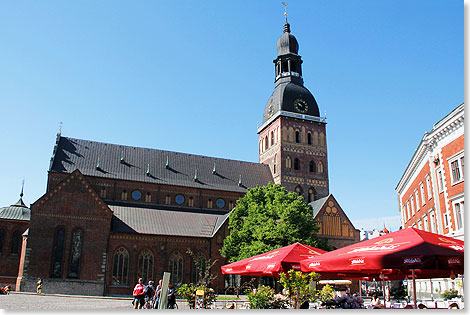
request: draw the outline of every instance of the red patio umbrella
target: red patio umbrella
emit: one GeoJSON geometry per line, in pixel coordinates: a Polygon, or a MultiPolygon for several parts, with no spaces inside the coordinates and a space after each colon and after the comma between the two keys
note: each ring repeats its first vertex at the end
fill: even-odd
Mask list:
{"type": "Polygon", "coordinates": [[[305,272],[319,272],[323,278],[337,278],[364,279],[368,278],[395,279],[402,279],[411,274],[413,279],[418,278],[449,277],[453,274],[464,274],[464,242],[456,239],[424,231],[414,228],[408,228],[332,251],[317,257],[301,261],[301,270],[305,272]]]}
{"type": "Polygon", "coordinates": [[[221,267],[223,274],[232,274],[250,276],[274,276],[279,277],[279,273],[286,272],[291,269],[301,270],[299,261],[326,253],[326,251],[298,243],[295,243],[290,245],[248,258],[226,265],[221,267]]]}

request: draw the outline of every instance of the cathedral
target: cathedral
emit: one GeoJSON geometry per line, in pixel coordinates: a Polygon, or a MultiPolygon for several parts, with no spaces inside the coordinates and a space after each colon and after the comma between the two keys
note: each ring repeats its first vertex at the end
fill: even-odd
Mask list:
{"type": "Polygon", "coordinates": [[[134,147],[66,137],[58,132],[49,167],[46,192],[28,208],[20,201],[13,206],[0,208],[0,260],[17,267],[0,269],[0,281],[9,282],[19,291],[34,292],[37,279],[42,278],[44,293],[100,295],[129,295],[138,278],[142,277],[145,281],[161,279],[164,271],[171,272],[171,281],[176,287],[196,280],[195,262],[217,261],[212,269],[217,275],[212,288],[223,294],[226,284],[219,268],[227,262],[219,253],[228,232],[228,218],[238,199],[244,196],[247,189],[272,183],[281,184],[288,190],[303,196],[312,207],[312,214],[320,227],[319,237],[326,237],[333,248],[342,247],[359,241],[359,234],[329,190],[326,131],[326,119],[321,117],[318,105],[313,95],[304,85],[299,45],[286,20],[283,33],[277,42],[277,57],[274,61],[275,71],[274,90],[264,108],[262,125],[258,128],[259,142],[259,163],[225,159],[147,148],[134,147]],[[22,222],[12,226],[12,218],[20,218],[22,222]],[[11,211],[23,212],[22,216],[11,211]],[[16,246],[11,245],[14,236],[16,246]],[[195,254],[189,255],[188,248],[195,254]]]}

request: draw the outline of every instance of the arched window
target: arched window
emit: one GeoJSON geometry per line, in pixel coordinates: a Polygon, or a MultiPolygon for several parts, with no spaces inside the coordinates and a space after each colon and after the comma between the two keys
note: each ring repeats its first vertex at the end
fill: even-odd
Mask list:
{"type": "Polygon", "coordinates": [[[286,158],[286,168],[291,168],[292,166],[292,162],[290,157],[288,155],[286,158]]]}
{"type": "Polygon", "coordinates": [[[274,157],[273,166],[273,173],[276,174],[277,160],[277,153],[274,157]]]}
{"type": "Polygon", "coordinates": [[[313,136],[313,143],[314,145],[318,145],[319,143],[318,136],[318,132],[316,131],[314,131],[313,136]]]}
{"type": "Polygon", "coordinates": [[[151,202],[151,193],[149,192],[146,193],[145,201],[149,203],[151,202]]]}
{"type": "Polygon", "coordinates": [[[295,131],[295,142],[297,143],[301,143],[300,131],[295,131]]]}
{"type": "Polygon", "coordinates": [[[208,208],[212,208],[213,206],[213,204],[212,199],[208,199],[207,206],[208,208]]]}
{"type": "Polygon", "coordinates": [[[294,169],[296,170],[300,170],[300,160],[297,158],[295,158],[294,161],[294,169]]]}
{"type": "Polygon", "coordinates": [[[3,246],[5,234],[5,230],[4,229],[0,229],[0,254],[1,254],[3,250],[3,246]]]}
{"type": "Polygon", "coordinates": [[[232,210],[234,207],[234,203],[231,199],[229,202],[229,210],[232,210]]]}
{"type": "Polygon", "coordinates": [[[325,139],[325,135],[322,131],[320,134],[320,145],[324,146],[326,143],[325,139]]]}
{"type": "Polygon", "coordinates": [[[100,195],[101,198],[106,198],[106,189],[104,186],[101,190],[100,195]]]}
{"type": "Polygon", "coordinates": [[[319,173],[323,173],[323,163],[320,161],[318,161],[317,168],[317,172],[319,173]]]}
{"type": "Polygon", "coordinates": [[[188,201],[188,205],[189,207],[193,207],[194,205],[194,198],[193,197],[189,197],[188,201]]]}
{"type": "Polygon", "coordinates": [[[302,186],[297,186],[295,189],[295,191],[300,197],[303,193],[303,191],[301,187],[302,186]]]}
{"type": "Polygon", "coordinates": [[[139,257],[138,264],[138,277],[144,278],[143,279],[145,284],[148,281],[153,279],[153,275],[154,257],[152,253],[149,249],[144,249],[141,253],[139,257]]]}
{"type": "Polygon", "coordinates": [[[11,250],[11,254],[18,254],[20,253],[21,241],[21,234],[19,231],[15,231],[12,236],[11,250]]]}
{"type": "Polygon", "coordinates": [[[194,257],[193,263],[192,278],[193,283],[199,283],[204,277],[206,270],[206,259],[205,257],[201,252],[194,257]]]}
{"type": "Polygon", "coordinates": [[[312,145],[312,135],[309,131],[307,134],[307,143],[308,145],[312,145]]]}
{"type": "Polygon", "coordinates": [[[123,190],[121,194],[121,199],[123,200],[127,200],[127,191],[125,190],[123,190]]]}
{"type": "Polygon", "coordinates": [[[52,273],[51,277],[56,277],[54,278],[62,277],[62,269],[63,259],[64,249],[65,235],[65,231],[62,227],[61,229],[57,230],[55,238],[55,240],[53,252],[53,262],[52,273]]]}
{"type": "Polygon", "coordinates": [[[309,172],[316,172],[316,165],[314,161],[312,161],[314,160],[310,161],[309,166],[309,172]]]}
{"type": "Polygon", "coordinates": [[[169,195],[168,194],[165,198],[165,204],[169,205],[170,203],[171,205],[171,196],[169,195]]]}
{"type": "Polygon", "coordinates": [[[182,255],[178,252],[173,252],[170,257],[169,262],[169,272],[171,273],[170,282],[175,287],[180,286],[182,283],[183,267],[183,259],[182,255]]]}
{"type": "Polygon", "coordinates": [[[316,190],[312,187],[310,187],[308,191],[308,202],[311,202],[317,199],[317,194],[316,190]]]}
{"type": "Polygon", "coordinates": [[[274,145],[274,139],[275,141],[274,136],[274,131],[271,131],[271,146],[274,145]]]}
{"type": "Polygon", "coordinates": [[[262,151],[262,142],[260,139],[259,144],[259,153],[263,152],[262,151]]]}
{"type": "Polygon", "coordinates": [[[121,285],[125,286],[128,285],[128,275],[129,255],[128,251],[123,247],[119,247],[115,252],[113,260],[113,264],[112,285],[121,285]]]}
{"type": "Polygon", "coordinates": [[[70,278],[79,278],[80,263],[82,244],[82,231],[79,229],[73,233],[72,240],[71,255],[71,259],[69,275],[70,278]]]}
{"type": "Polygon", "coordinates": [[[266,135],[265,137],[265,150],[268,149],[268,145],[269,145],[268,141],[268,137],[266,135]]]}

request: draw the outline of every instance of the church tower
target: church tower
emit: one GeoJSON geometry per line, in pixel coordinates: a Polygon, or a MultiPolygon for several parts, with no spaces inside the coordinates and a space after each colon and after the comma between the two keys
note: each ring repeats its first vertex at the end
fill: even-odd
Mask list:
{"type": "Polygon", "coordinates": [[[299,46],[295,36],[291,34],[286,14],[286,21],[284,25],[284,32],[277,42],[278,57],[273,61],[275,65],[275,85],[273,93],[269,98],[264,111],[262,125],[258,128],[259,140],[259,157],[260,163],[269,164],[275,183],[283,185],[288,191],[296,192],[310,202],[329,195],[326,135],[326,119],[320,117],[318,105],[315,99],[308,89],[304,87],[302,75],[302,60],[298,52],[299,46]]]}

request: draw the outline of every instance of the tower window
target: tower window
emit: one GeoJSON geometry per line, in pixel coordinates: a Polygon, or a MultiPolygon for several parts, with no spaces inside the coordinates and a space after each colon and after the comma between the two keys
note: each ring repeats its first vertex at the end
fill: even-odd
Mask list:
{"type": "Polygon", "coordinates": [[[271,131],[271,146],[274,145],[274,131],[271,131]]]}
{"type": "Polygon", "coordinates": [[[317,194],[316,190],[312,187],[310,187],[308,191],[308,202],[312,202],[312,201],[316,200],[317,196],[317,194]]]}
{"type": "Polygon", "coordinates": [[[299,131],[295,131],[295,142],[297,143],[301,143],[300,131],[299,133],[299,131]]]}
{"type": "Polygon", "coordinates": [[[293,60],[291,60],[290,63],[290,71],[293,72],[298,72],[297,67],[297,63],[293,60]]]}
{"type": "Polygon", "coordinates": [[[312,134],[309,132],[307,135],[307,143],[308,145],[312,145],[312,134]]]}
{"type": "Polygon", "coordinates": [[[145,199],[146,202],[151,202],[151,193],[149,192],[147,192],[145,199]]]}
{"type": "Polygon", "coordinates": [[[320,134],[320,145],[322,146],[326,145],[325,135],[322,131],[320,134]]]}
{"type": "Polygon", "coordinates": [[[121,199],[123,200],[127,200],[127,191],[125,190],[123,190],[121,194],[121,199]]]}
{"type": "Polygon", "coordinates": [[[189,197],[188,204],[189,207],[193,207],[194,205],[194,201],[193,197],[189,197]]]}
{"type": "Polygon", "coordinates": [[[317,172],[319,173],[323,173],[323,163],[320,161],[318,161],[317,168],[317,172]]]}
{"type": "Polygon", "coordinates": [[[302,195],[303,191],[301,187],[302,186],[298,186],[295,188],[295,192],[300,196],[302,195]]]}
{"type": "Polygon", "coordinates": [[[286,168],[290,168],[289,169],[292,167],[292,162],[290,157],[288,155],[286,158],[286,168]]]}
{"type": "Polygon", "coordinates": [[[277,153],[274,157],[273,166],[273,173],[276,174],[277,157],[277,153]]]}
{"type": "Polygon", "coordinates": [[[309,172],[316,172],[316,165],[314,161],[312,161],[314,160],[310,161],[309,166],[309,172]]]}
{"type": "Polygon", "coordinates": [[[100,195],[101,198],[106,198],[106,188],[103,187],[101,190],[100,195]]]}
{"type": "Polygon", "coordinates": [[[288,72],[288,65],[287,61],[282,61],[282,72],[288,72]]]}
{"type": "Polygon", "coordinates": [[[165,198],[165,204],[169,205],[170,203],[171,205],[171,196],[169,195],[168,194],[165,198]]]}
{"type": "Polygon", "coordinates": [[[295,158],[294,163],[294,169],[296,170],[300,170],[300,162],[298,158],[295,158]]]}
{"type": "Polygon", "coordinates": [[[213,204],[212,199],[209,199],[207,203],[207,208],[212,208],[213,206],[213,204]]]}
{"type": "Polygon", "coordinates": [[[269,137],[265,136],[265,150],[269,149],[268,148],[269,143],[268,142],[268,138],[269,137]]]}

